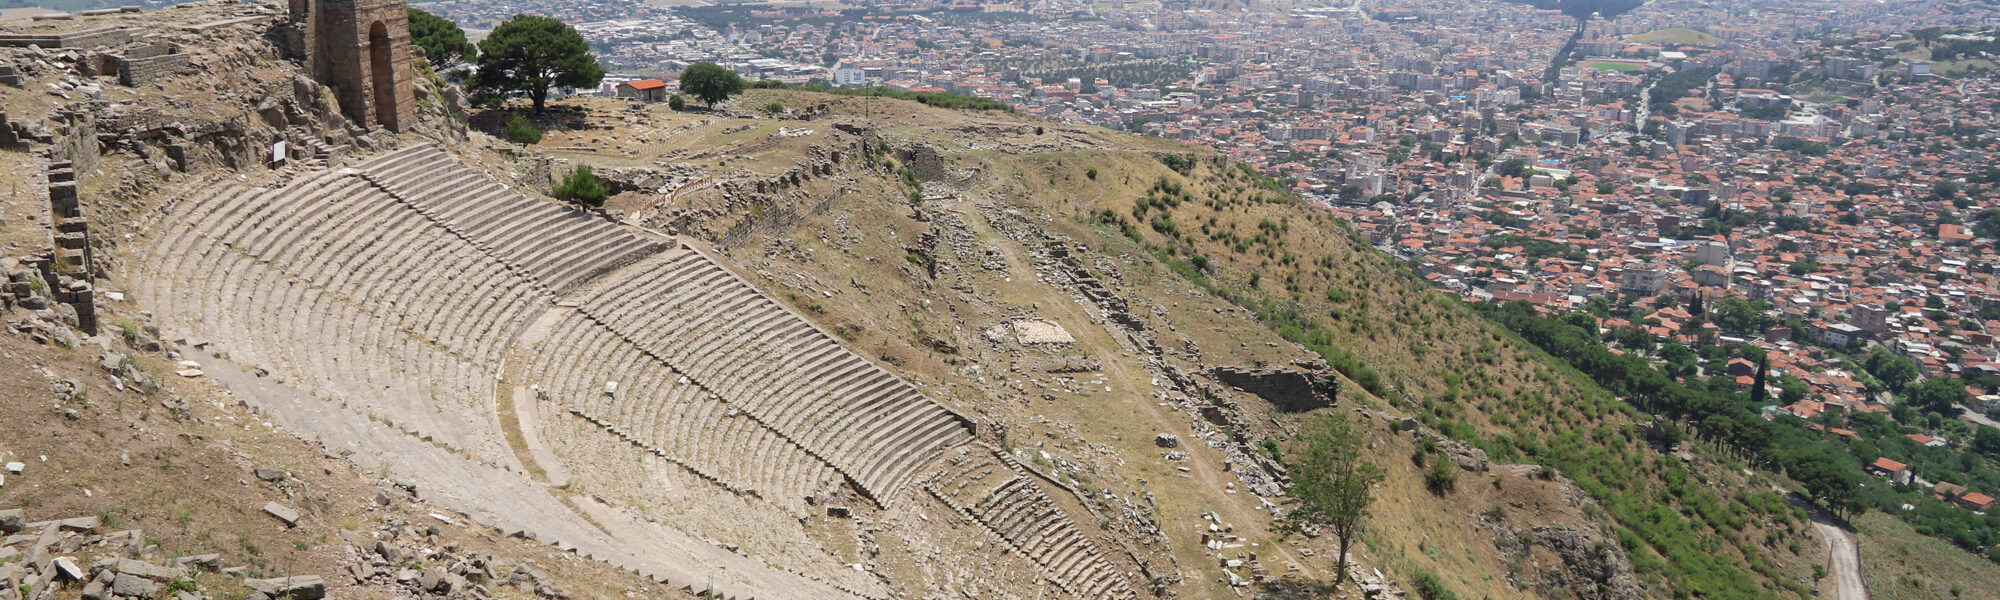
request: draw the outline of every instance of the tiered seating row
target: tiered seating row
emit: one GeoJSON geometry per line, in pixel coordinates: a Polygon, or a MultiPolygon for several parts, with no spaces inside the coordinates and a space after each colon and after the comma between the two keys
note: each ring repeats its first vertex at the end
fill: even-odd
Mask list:
{"type": "Polygon", "coordinates": [[[1102,555],[1094,542],[1078,530],[1074,522],[1043,493],[1041,486],[988,451],[973,448],[956,458],[924,486],[933,496],[990,529],[1014,549],[1041,566],[1048,579],[1072,594],[1089,598],[1132,598],[1136,595],[1125,578],[1102,555]]]}
{"type": "Polygon", "coordinates": [[[627,339],[648,350],[693,380],[830,462],[872,496],[885,499],[923,464],[944,450],[972,438],[970,427],[962,418],[923,396],[912,386],[843,347],[700,252],[685,248],[655,261],[620,283],[595,292],[580,308],[627,339]]]}
{"type": "Polygon", "coordinates": [[[864,598],[889,597],[872,574],[851,569],[806,529],[800,516],[757,498],[725,489],[690,472],[685,466],[615,436],[603,435],[604,428],[577,417],[544,425],[541,435],[557,444],[558,459],[572,466],[567,474],[582,489],[633,510],[644,519],[666,525],[712,543],[737,545],[745,556],[754,557],[772,568],[785,570],[864,598]]]}
{"type": "MultiPolygon", "coordinates": [[[[573,313],[557,322],[554,336],[538,345],[527,371],[532,381],[569,413],[595,423],[726,488],[749,492],[803,515],[805,496],[840,479],[831,466],[657,359],[585,315],[573,313]]],[[[543,420],[563,416],[545,410],[543,420]]]]}
{"type": "Polygon", "coordinates": [[[342,401],[422,437],[483,456],[500,456],[506,449],[494,427],[468,426],[490,423],[493,376],[499,359],[529,311],[550,301],[480,253],[358,177],[329,173],[275,192],[230,185],[199,192],[182,201],[153,238],[144,268],[153,270],[147,295],[166,324],[215,341],[238,362],[262,366],[297,380],[297,387],[342,401]]]}
{"type": "Polygon", "coordinates": [[[366,177],[509,263],[519,266],[559,294],[597,275],[638,260],[661,249],[658,243],[589,213],[529,198],[488,178],[434,145],[424,144],[385,155],[359,167],[366,177]]]}

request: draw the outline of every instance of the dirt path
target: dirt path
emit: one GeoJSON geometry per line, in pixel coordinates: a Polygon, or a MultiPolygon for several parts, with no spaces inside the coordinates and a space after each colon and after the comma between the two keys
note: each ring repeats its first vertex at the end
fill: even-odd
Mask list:
{"type": "Polygon", "coordinates": [[[1814,512],[1813,523],[1825,542],[1823,546],[1829,553],[1830,575],[1834,580],[1834,594],[1831,600],[1868,600],[1868,594],[1861,576],[1858,548],[1848,532],[1814,512]]]}

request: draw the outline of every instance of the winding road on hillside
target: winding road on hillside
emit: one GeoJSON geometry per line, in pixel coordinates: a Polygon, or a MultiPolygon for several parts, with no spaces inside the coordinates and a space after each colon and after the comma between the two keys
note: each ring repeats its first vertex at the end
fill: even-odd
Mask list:
{"type": "Polygon", "coordinates": [[[1835,579],[1835,593],[1831,600],[1868,600],[1868,594],[1860,573],[1860,563],[1858,547],[1849,533],[1814,511],[1813,524],[1826,542],[1822,545],[1829,551],[1832,567],[1830,575],[1835,579]]]}

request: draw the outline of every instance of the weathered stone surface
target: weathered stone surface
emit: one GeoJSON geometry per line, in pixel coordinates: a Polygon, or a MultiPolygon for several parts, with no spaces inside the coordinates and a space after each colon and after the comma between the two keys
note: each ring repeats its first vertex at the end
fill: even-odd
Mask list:
{"type": "Polygon", "coordinates": [[[14,509],[0,510],[0,533],[11,534],[21,531],[25,524],[25,513],[23,509],[14,509]]]}
{"type": "Polygon", "coordinates": [[[272,468],[258,468],[254,470],[255,476],[264,481],[271,482],[275,482],[283,480],[287,477],[287,471],[282,468],[270,467],[272,468]]]}
{"type": "Polygon", "coordinates": [[[176,565],[183,567],[192,567],[211,572],[219,571],[220,567],[221,554],[206,554],[182,557],[175,560],[176,565]]]}
{"type": "Polygon", "coordinates": [[[433,568],[424,570],[418,580],[419,586],[423,589],[434,593],[448,595],[452,590],[452,584],[448,573],[442,570],[433,568]]]}
{"type": "Polygon", "coordinates": [[[110,596],[110,586],[100,581],[92,580],[84,586],[81,596],[82,600],[107,600],[110,596]]]}
{"type": "Polygon", "coordinates": [[[123,597],[136,597],[149,598],[155,596],[161,587],[159,583],[133,574],[120,572],[115,578],[111,586],[112,595],[123,597]]]}
{"type": "Polygon", "coordinates": [[[1464,442],[1446,439],[1442,439],[1438,442],[1438,447],[1452,463],[1464,470],[1475,472],[1486,472],[1490,467],[1489,459],[1485,451],[1464,442]]]}
{"type": "Polygon", "coordinates": [[[57,522],[61,530],[88,533],[97,531],[99,524],[99,518],[92,516],[88,517],[80,517],[65,519],[57,522]]]}
{"type": "Polygon", "coordinates": [[[57,574],[71,581],[82,581],[86,579],[87,573],[81,566],[76,563],[74,558],[65,556],[54,559],[53,563],[57,574]]]}
{"type": "Polygon", "coordinates": [[[373,548],[374,552],[391,563],[401,563],[404,558],[404,554],[400,548],[382,541],[377,541],[373,548]]]}
{"type": "Polygon", "coordinates": [[[180,577],[180,570],[143,561],[128,559],[119,559],[113,568],[120,574],[128,574],[157,581],[170,581],[180,577]]]}
{"type": "Polygon", "coordinates": [[[1180,446],[1180,440],[1178,436],[1170,433],[1161,433],[1156,436],[1155,442],[1158,447],[1167,448],[1174,448],[1180,446]]]}
{"type": "Polygon", "coordinates": [[[322,577],[312,575],[280,578],[244,580],[244,585],[257,592],[265,594],[273,598],[288,597],[294,600],[318,600],[325,596],[325,583],[322,577]]]}
{"type": "Polygon", "coordinates": [[[294,526],[301,517],[298,509],[274,501],[266,504],[262,509],[267,513],[277,518],[288,526],[294,526]]]}

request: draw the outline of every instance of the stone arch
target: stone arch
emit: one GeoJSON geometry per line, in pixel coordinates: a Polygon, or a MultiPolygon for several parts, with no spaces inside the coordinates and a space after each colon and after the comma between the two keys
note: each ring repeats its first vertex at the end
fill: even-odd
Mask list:
{"type": "Polygon", "coordinates": [[[387,26],[378,19],[370,25],[368,35],[369,65],[372,81],[376,122],[391,130],[400,130],[395,63],[393,53],[394,43],[389,35],[387,26]]]}
{"type": "Polygon", "coordinates": [[[405,0],[291,0],[293,23],[288,38],[314,73],[315,79],[332,88],[342,112],[359,125],[401,131],[415,123],[414,81],[406,5],[405,0]]]}

